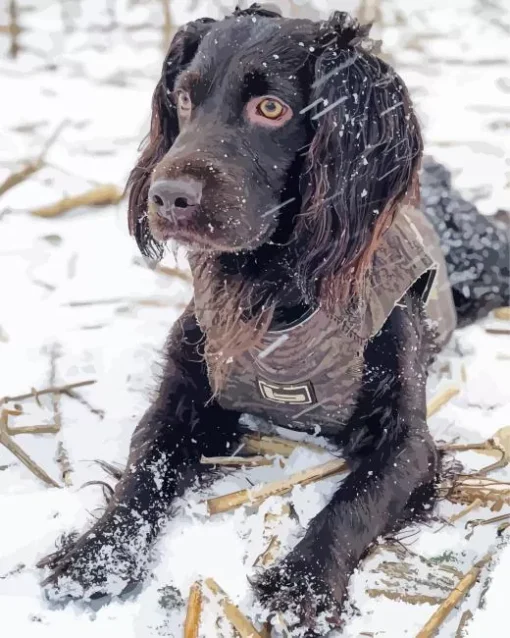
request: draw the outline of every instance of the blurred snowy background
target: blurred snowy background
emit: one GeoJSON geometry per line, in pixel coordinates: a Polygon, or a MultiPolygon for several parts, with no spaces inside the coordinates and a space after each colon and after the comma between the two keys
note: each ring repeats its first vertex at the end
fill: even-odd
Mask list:
{"type": "MultiPolygon", "coordinates": [[[[166,258],[161,270],[146,268],[127,232],[125,200],[118,200],[148,126],[151,96],[172,31],[187,20],[206,15],[217,18],[232,10],[233,2],[192,0],[3,0],[0,11],[0,403],[12,410],[21,402],[23,414],[3,416],[11,427],[60,424],[59,432],[12,437],[55,482],[69,489],[49,488],[0,444],[0,627],[7,633],[29,637],[98,636],[181,636],[185,600],[192,581],[212,575],[248,616],[256,620],[246,576],[264,546],[264,514],[280,507],[281,499],[269,499],[257,512],[239,510],[206,521],[200,501],[203,495],[189,495],[160,545],[161,557],[153,577],[137,599],[92,611],[75,604],[63,610],[50,609],[41,597],[35,560],[52,548],[60,532],[85,527],[103,501],[100,487],[79,488],[90,479],[110,480],[93,459],[124,463],[132,430],[148,403],[161,347],[170,326],[190,297],[184,255],[166,258]],[[106,186],[110,205],[81,206],[55,216],[50,205],[106,186]],[[96,382],[62,394],[8,403],[1,400],[38,389],[90,380],[96,382]],[[23,169],[25,179],[8,188],[23,169]]],[[[320,18],[336,9],[349,10],[376,21],[373,33],[410,88],[424,129],[427,150],[453,171],[455,185],[487,215],[510,206],[510,4],[505,0],[395,0],[334,2],[330,0],[303,2],[275,2],[287,16],[320,18]]],[[[507,503],[497,513],[481,506],[452,525],[447,521],[464,507],[443,500],[437,508],[438,521],[403,532],[398,550],[384,545],[364,563],[352,581],[352,612],[340,636],[415,637],[436,608],[478,559],[497,546],[496,523],[465,529],[466,521],[510,513],[507,503]]],[[[510,347],[507,323],[493,318],[459,332],[430,383],[431,396],[445,385],[458,384],[460,393],[429,421],[437,440],[467,443],[486,440],[510,422],[510,347]],[[504,334],[487,332],[492,325],[504,334]]],[[[439,637],[505,635],[510,567],[510,549],[499,548],[493,566],[439,628],[439,637]]],[[[230,474],[209,491],[217,495],[282,476],[329,459],[330,455],[299,448],[285,464],[230,474]]],[[[336,480],[293,490],[290,498],[298,518],[282,522],[278,531],[284,551],[330,495],[336,480]]],[[[210,603],[203,612],[202,637],[231,636],[228,623],[216,624],[218,609],[210,603]]],[[[467,468],[478,469],[491,462],[489,457],[470,452],[458,456],[467,468]]],[[[510,470],[492,472],[490,477],[510,481],[510,470]]]]}

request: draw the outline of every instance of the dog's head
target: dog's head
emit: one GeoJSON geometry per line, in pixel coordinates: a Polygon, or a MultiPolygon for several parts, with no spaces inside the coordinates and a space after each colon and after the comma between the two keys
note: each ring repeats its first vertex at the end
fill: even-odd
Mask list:
{"type": "Polygon", "coordinates": [[[151,129],[146,146],[130,178],[129,225],[144,255],[160,257],[163,243],[170,238],[198,249],[220,253],[252,251],[272,242],[306,241],[300,265],[302,280],[318,279],[354,265],[368,253],[373,241],[411,185],[422,151],[420,131],[402,78],[367,48],[367,31],[345,13],[337,12],[326,22],[286,19],[256,6],[218,22],[206,18],[187,24],[175,34],[153,97],[151,129]]]}

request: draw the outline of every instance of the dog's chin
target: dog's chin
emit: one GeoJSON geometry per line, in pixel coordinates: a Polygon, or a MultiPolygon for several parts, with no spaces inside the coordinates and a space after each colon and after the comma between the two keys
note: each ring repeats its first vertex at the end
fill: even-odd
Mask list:
{"type": "Polygon", "coordinates": [[[266,229],[258,234],[254,234],[249,238],[221,236],[220,233],[205,232],[205,229],[198,229],[191,224],[173,224],[159,217],[153,217],[149,214],[149,225],[151,233],[156,241],[163,244],[170,242],[177,244],[191,251],[197,251],[215,253],[236,253],[253,251],[268,241],[271,235],[270,231],[266,229]]]}

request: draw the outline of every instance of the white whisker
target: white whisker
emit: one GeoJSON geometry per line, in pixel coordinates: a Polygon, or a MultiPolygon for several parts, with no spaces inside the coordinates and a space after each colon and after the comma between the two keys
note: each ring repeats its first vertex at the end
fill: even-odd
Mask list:
{"type": "Polygon", "coordinates": [[[279,209],[292,202],[296,199],[294,196],[271,209],[262,214],[261,217],[263,218],[279,210],[279,209]]]}

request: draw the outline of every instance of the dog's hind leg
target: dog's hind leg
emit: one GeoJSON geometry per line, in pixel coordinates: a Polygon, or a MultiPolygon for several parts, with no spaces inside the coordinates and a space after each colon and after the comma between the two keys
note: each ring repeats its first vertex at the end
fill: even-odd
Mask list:
{"type": "Polygon", "coordinates": [[[445,167],[430,158],[424,158],[421,180],[422,209],[438,233],[446,261],[448,273],[458,317],[459,328],[488,315],[494,308],[510,305],[510,227],[502,223],[494,223],[491,218],[480,213],[474,204],[468,202],[452,187],[450,174],[445,167]]]}

